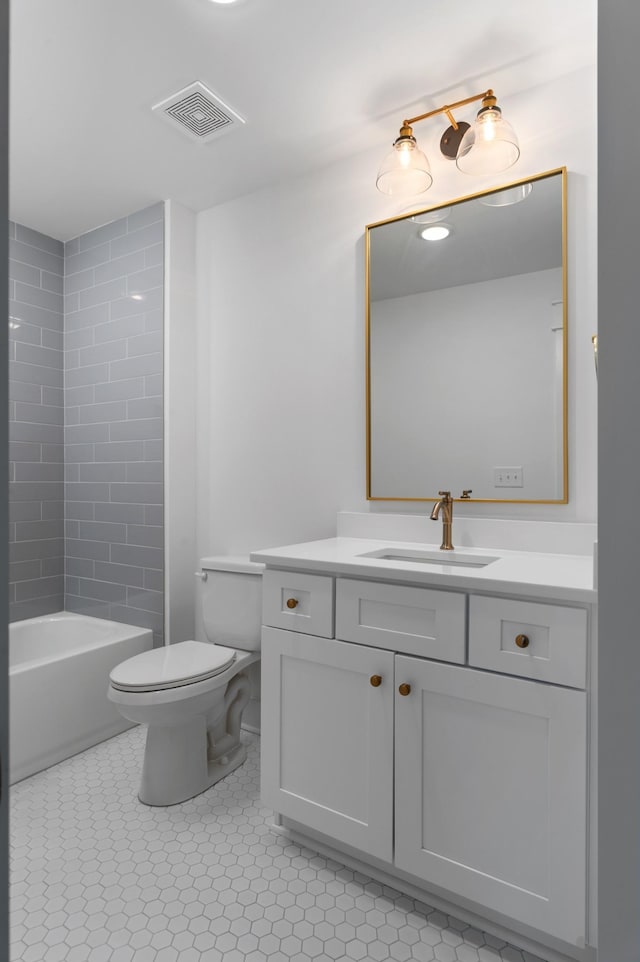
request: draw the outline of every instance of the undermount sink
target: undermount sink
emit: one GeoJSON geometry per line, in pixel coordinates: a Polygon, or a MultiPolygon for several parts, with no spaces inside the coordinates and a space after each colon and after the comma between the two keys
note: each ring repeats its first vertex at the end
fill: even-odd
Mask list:
{"type": "Polygon", "coordinates": [[[484,567],[498,560],[498,556],[492,556],[476,554],[466,554],[461,552],[437,550],[432,551],[417,549],[406,549],[389,547],[362,554],[359,557],[390,561],[420,563],[427,564],[476,568],[484,567]]]}

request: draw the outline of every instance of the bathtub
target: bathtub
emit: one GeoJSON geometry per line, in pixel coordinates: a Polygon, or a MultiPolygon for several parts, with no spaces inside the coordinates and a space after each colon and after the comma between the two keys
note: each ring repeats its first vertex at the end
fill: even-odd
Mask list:
{"type": "Polygon", "coordinates": [[[107,697],[109,672],[121,661],[152,647],[152,631],[141,628],[68,612],[63,612],[12,623],[9,629],[9,709],[10,716],[9,775],[12,784],[131,727],[131,723],[123,718],[107,697]]]}

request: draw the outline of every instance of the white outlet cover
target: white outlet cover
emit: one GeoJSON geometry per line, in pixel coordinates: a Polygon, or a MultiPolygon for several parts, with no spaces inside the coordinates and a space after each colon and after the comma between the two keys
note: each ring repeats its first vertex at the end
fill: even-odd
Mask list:
{"type": "Polygon", "coordinates": [[[522,466],[512,466],[510,467],[494,467],[494,487],[523,488],[523,471],[522,466]]]}

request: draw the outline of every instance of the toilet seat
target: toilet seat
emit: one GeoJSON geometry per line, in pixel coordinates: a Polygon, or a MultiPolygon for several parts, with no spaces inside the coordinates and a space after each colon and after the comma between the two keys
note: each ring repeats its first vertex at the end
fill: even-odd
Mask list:
{"type": "Polygon", "coordinates": [[[128,692],[152,692],[191,685],[206,680],[222,673],[234,663],[238,653],[232,648],[195,641],[187,641],[146,651],[123,662],[114,668],[110,674],[111,686],[118,690],[128,692]]]}

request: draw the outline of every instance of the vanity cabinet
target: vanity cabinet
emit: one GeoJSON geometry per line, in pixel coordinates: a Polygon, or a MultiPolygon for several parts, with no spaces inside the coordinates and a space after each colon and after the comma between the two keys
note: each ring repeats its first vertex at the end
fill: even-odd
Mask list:
{"type": "MultiPolygon", "coordinates": [[[[407,585],[325,576],[324,604],[335,609],[335,639],[270,625],[263,628],[262,799],[279,814],[385,863],[402,876],[574,945],[586,943],[587,779],[586,609],[407,585]]],[[[265,622],[274,602],[265,598],[265,622]]]]}
{"type": "Polygon", "coordinates": [[[585,936],[586,848],[586,696],[584,692],[398,655],[395,660],[396,687],[410,685],[410,694],[395,698],[395,866],[421,879],[574,943],[585,936]]]}
{"type": "Polygon", "coordinates": [[[268,627],[263,629],[262,650],[261,789],[262,800],[276,811],[335,839],[391,863],[393,856],[393,760],[394,754],[393,689],[394,653],[268,627]]]}

